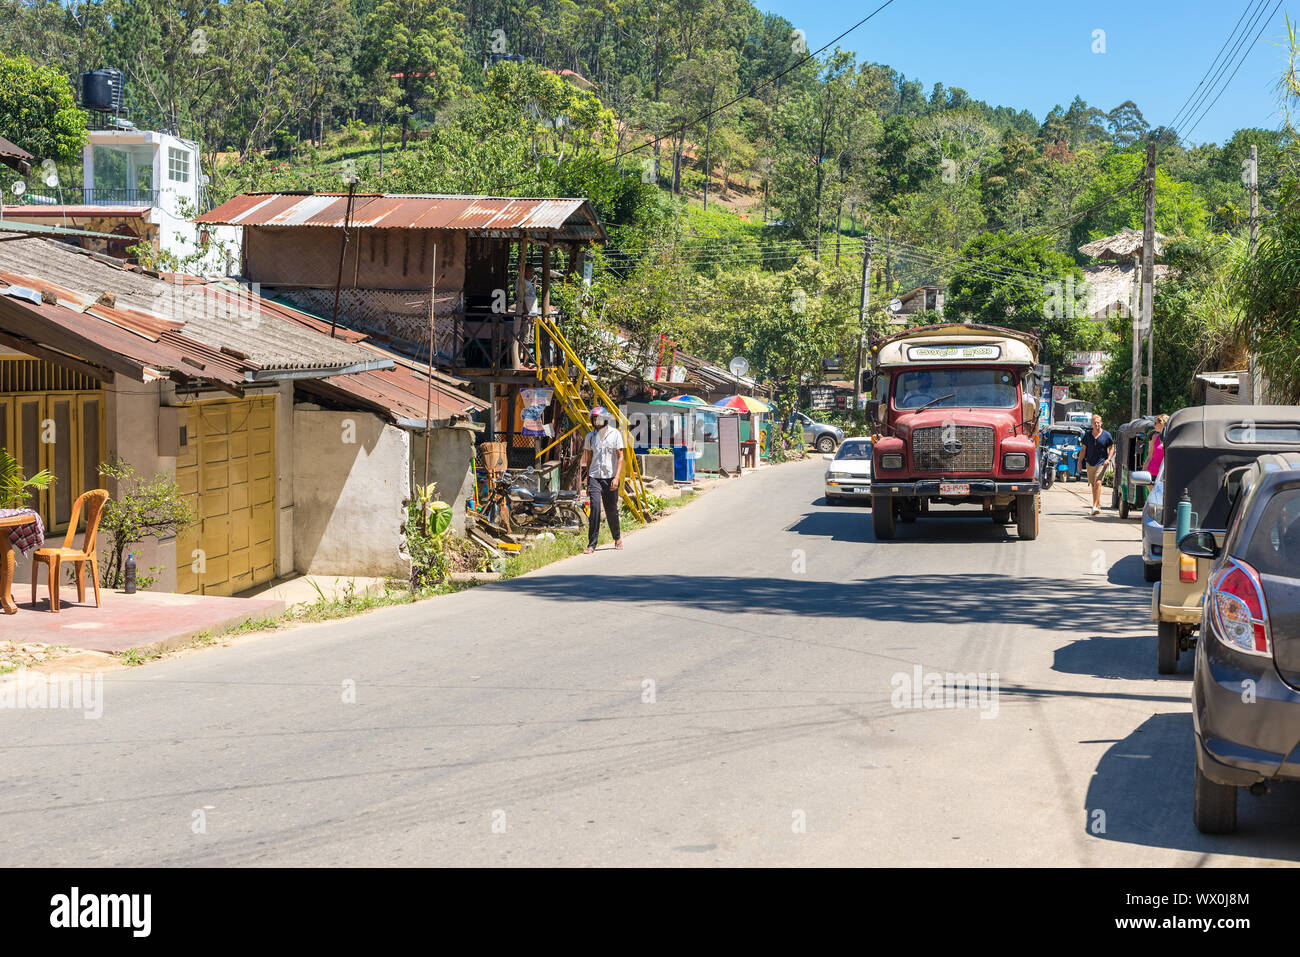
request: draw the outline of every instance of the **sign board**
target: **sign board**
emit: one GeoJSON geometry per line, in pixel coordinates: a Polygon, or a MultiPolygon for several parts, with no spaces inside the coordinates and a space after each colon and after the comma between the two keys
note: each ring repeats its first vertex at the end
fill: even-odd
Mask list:
{"type": "Polygon", "coordinates": [[[809,403],[812,410],[817,411],[831,410],[836,408],[836,390],[833,386],[823,385],[814,385],[809,387],[809,403]]]}
{"type": "Polygon", "coordinates": [[[1054,386],[1052,398],[1054,403],[1060,403],[1066,401],[1068,397],[1069,391],[1067,386],[1054,386]]]}
{"type": "Polygon", "coordinates": [[[900,312],[903,304],[900,298],[892,298],[888,305],[889,310],[894,313],[900,312]]]}
{"type": "Polygon", "coordinates": [[[1092,352],[1067,352],[1066,374],[1062,377],[1074,382],[1093,382],[1099,378],[1110,355],[1103,352],[1096,351],[1092,352]]]}
{"type": "Polygon", "coordinates": [[[935,346],[908,346],[908,361],[951,361],[978,360],[985,361],[999,359],[1002,353],[1001,345],[937,345],[935,346]]]}
{"type": "Polygon", "coordinates": [[[736,356],[730,362],[729,367],[732,375],[739,377],[745,376],[749,369],[749,363],[744,357],[736,356]]]}

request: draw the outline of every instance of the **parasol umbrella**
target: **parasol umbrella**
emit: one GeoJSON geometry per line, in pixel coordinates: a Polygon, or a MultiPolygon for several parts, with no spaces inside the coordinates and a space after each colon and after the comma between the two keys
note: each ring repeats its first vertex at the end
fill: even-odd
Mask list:
{"type": "Polygon", "coordinates": [[[702,406],[707,404],[703,399],[697,396],[687,394],[683,394],[672,398],[666,401],[672,404],[696,406],[702,406]]]}
{"type": "Polygon", "coordinates": [[[715,406],[733,409],[747,413],[766,413],[771,410],[771,406],[763,400],[750,396],[736,394],[715,402],[715,406]]]}

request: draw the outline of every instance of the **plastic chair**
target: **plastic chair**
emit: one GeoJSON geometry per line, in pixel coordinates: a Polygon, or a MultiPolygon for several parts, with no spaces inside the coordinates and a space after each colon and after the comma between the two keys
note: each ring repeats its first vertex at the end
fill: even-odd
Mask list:
{"type": "Polygon", "coordinates": [[[60,584],[61,566],[65,561],[76,564],[76,578],[79,602],[85,602],[85,566],[90,563],[96,608],[100,607],[100,594],[98,564],[96,547],[97,533],[104,505],[110,493],[102,488],[83,493],[75,502],[63,546],[58,548],[43,548],[36,551],[32,560],[32,603],[36,602],[38,573],[37,566],[44,563],[48,570],[48,589],[52,613],[60,612],[60,584]],[[82,549],[74,549],[73,544],[83,505],[86,510],[85,530],[82,549]]]}

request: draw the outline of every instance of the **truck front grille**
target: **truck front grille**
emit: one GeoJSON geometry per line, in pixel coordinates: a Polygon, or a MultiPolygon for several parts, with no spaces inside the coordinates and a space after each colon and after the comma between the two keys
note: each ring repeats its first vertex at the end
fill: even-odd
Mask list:
{"type": "Polygon", "coordinates": [[[916,471],[945,473],[964,472],[992,472],[995,447],[993,428],[967,425],[915,429],[912,435],[912,448],[913,466],[916,471]]]}

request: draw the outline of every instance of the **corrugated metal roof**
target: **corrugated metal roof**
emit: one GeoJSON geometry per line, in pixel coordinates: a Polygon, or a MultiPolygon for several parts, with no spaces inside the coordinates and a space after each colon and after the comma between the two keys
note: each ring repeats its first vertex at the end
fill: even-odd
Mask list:
{"type": "MultiPolygon", "coordinates": [[[[588,238],[603,242],[608,238],[589,200],[578,198],[521,198],[459,195],[365,194],[354,196],[350,223],[359,228],[411,228],[415,229],[544,231],[571,232],[574,238],[588,238]]],[[[346,194],[317,194],[240,194],[197,218],[196,223],[247,226],[304,226],[340,228],[346,223],[348,202],[346,194]]]]}
{"type": "Polygon", "coordinates": [[[16,216],[42,218],[66,217],[79,218],[141,218],[149,211],[147,207],[58,204],[29,204],[20,206],[12,205],[5,205],[0,212],[0,216],[7,218],[16,216]]]}
{"type": "Polygon", "coordinates": [[[247,287],[181,276],[165,278],[130,270],[64,243],[35,239],[0,244],[0,271],[15,277],[9,283],[49,289],[62,305],[92,315],[156,342],[166,333],[183,333],[184,338],[218,352],[225,346],[247,357],[246,367],[261,372],[327,372],[374,361],[373,355],[342,339],[333,339],[284,320],[280,311],[247,287]]]}
{"type": "MultiPolygon", "coordinates": [[[[489,408],[487,403],[461,388],[468,381],[447,374],[422,362],[418,362],[368,339],[364,333],[340,327],[337,332],[377,357],[393,360],[393,368],[377,370],[302,382],[303,390],[338,397],[343,396],[384,411],[395,420],[443,421],[453,415],[464,415],[489,408]]],[[[284,318],[315,331],[327,333],[330,325],[318,317],[279,303],[271,303],[283,311],[284,318]]]]}

